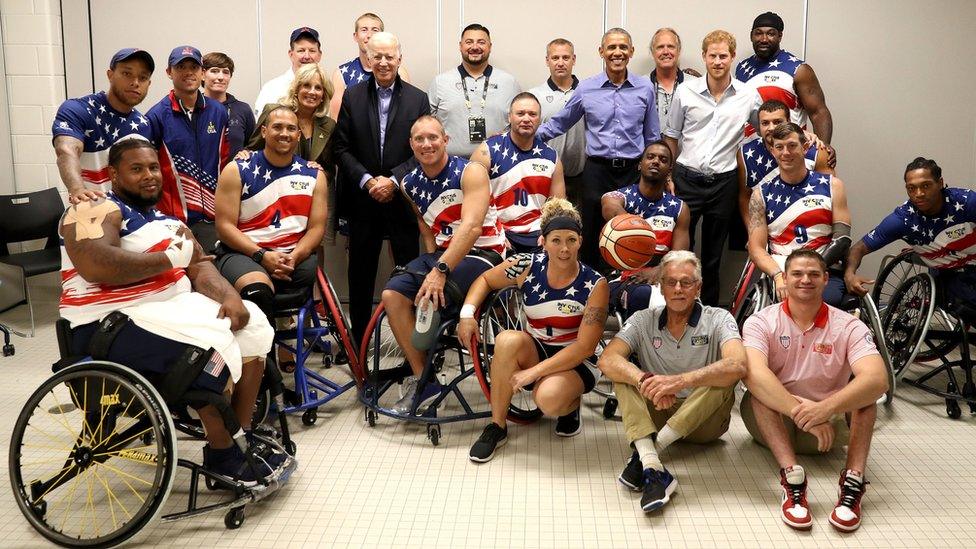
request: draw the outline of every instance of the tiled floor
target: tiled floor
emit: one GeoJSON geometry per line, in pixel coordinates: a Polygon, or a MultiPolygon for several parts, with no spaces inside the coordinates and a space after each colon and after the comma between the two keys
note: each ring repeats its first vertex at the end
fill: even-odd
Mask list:
{"type": "MultiPolygon", "coordinates": [[[[291,423],[299,448],[299,469],[285,488],[269,499],[249,507],[247,520],[240,530],[225,531],[220,515],[210,515],[165,525],[154,523],[137,540],[148,545],[211,547],[801,547],[846,546],[953,547],[973,545],[973,495],[976,491],[976,421],[965,406],[962,420],[947,420],[942,401],[916,390],[903,389],[893,407],[881,410],[868,472],[871,484],[864,501],[865,523],[857,533],[841,536],[826,523],[844,456],[838,451],[821,459],[800,459],[811,475],[809,495],[816,521],[811,533],[795,533],[780,522],[777,513],[780,495],[773,457],[752,442],[738,416],[721,442],[703,447],[679,443],[662,456],[681,482],[676,497],[663,511],[646,516],[638,507],[639,495],[623,489],[615,480],[629,453],[619,420],[603,420],[601,399],[590,395],[585,402],[583,434],[571,440],[554,437],[550,419],[535,425],[510,427],[510,442],[489,464],[473,465],[465,455],[484,425],[482,421],[445,425],[440,447],[431,447],[422,427],[381,418],[375,428],[368,428],[355,396],[348,393],[321,410],[317,425],[304,428],[296,416],[291,423]]],[[[6,455],[11,430],[24,400],[50,373],[49,365],[57,356],[52,321],[57,312],[52,300],[54,279],[44,280],[35,290],[42,322],[35,339],[16,339],[17,355],[0,360],[0,443],[6,455]]],[[[32,547],[45,545],[20,514],[7,487],[0,499],[0,546],[32,547]]],[[[198,443],[180,442],[181,456],[199,458],[198,443]]],[[[166,508],[175,509],[185,492],[183,475],[166,508]]],[[[1,317],[23,323],[23,309],[1,317]]],[[[477,403],[485,402],[473,385],[467,389],[477,403]]],[[[9,486],[4,467],[0,486],[9,486]]]]}

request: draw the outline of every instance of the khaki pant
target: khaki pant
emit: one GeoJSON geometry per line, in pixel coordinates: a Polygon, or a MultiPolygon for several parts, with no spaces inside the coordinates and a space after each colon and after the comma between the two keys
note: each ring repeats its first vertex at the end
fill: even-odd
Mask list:
{"type": "MultiPolygon", "coordinates": [[[[818,439],[813,435],[797,428],[790,418],[781,415],[789,440],[796,454],[816,455],[827,453],[818,451],[818,439]]],[[[740,410],[741,417],[748,431],[761,446],[769,447],[760,431],[754,413],[751,394],[746,390],[741,403],[740,410]]],[[[831,419],[835,432],[833,447],[837,448],[849,444],[850,431],[844,415],[835,415],[831,419]]]]}
{"type": "Polygon", "coordinates": [[[693,390],[687,398],[678,400],[675,405],[666,410],[656,410],[651,402],[645,399],[633,385],[614,382],[614,391],[619,404],[627,437],[630,442],[647,437],[668,425],[686,441],[696,443],[704,443],[716,440],[728,430],[734,401],[733,388],[700,387],[693,390]]]}

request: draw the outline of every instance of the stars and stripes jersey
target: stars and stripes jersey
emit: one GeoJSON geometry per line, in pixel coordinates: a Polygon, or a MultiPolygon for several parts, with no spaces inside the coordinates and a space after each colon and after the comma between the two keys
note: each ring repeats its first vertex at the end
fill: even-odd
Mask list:
{"type": "MultiPolygon", "coordinates": [[[[774,99],[781,101],[790,109],[790,120],[805,128],[809,122],[807,114],[801,107],[794,89],[794,83],[795,73],[804,61],[786,50],[781,49],[770,61],[762,61],[755,54],[736,65],[735,78],[751,85],[757,89],[763,101],[774,99]]],[[[748,123],[745,132],[746,137],[757,133],[756,129],[748,123]]]]}
{"type": "Polygon", "coordinates": [[[235,160],[239,170],[242,184],[240,211],[237,226],[240,231],[264,249],[290,253],[305,234],[311,210],[313,192],[316,185],[318,169],[309,167],[307,162],[298,156],[293,156],[291,164],[281,167],[271,165],[262,151],[258,151],[246,160],[235,160]]]}
{"type": "Polygon", "coordinates": [[[797,184],[789,184],[782,181],[779,175],[760,187],[766,215],[770,253],[785,256],[797,249],[810,249],[822,254],[832,240],[832,227],[833,217],[832,210],[831,175],[808,170],[805,179],[797,184]]]}
{"type": "Polygon", "coordinates": [[[966,266],[976,267],[976,190],[946,187],[944,191],[944,204],[938,216],[929,216],[921,213],[908,200],[882,220],[880,224],[864,236],[862,240],[870,252],[900,239],[908,243],[929,267],[939,269],[954,269],[966,266]]]}
{"type": "MultiPolygon", "coordinates": [[[[419,165],[405,175],[399,183],[402,192],[416,204],[424,221],[434,233],[437,246],[442,249],[447,249],[455,232],[460,228],[462,206],[464,195],[461,185],[462,176],[470,160],[455,156],[449,156],[446,166],[434,179],[428,178],[419,165]]],[[[494,204],[490,203],[482,225],[481,233],[473,247],[492,250],[504,255],[505,245],[505,235],[494,204]]]]}
{"type": "MultiPolygon", "coordinates": [[[[60,315],[76,326],[100,320],[110,312],[141,303],[164,301],[183,293],[191,291],[191,283],[183,268],[173,268],[138,282],[120,285],[88,282],[77,272],[61,240],[61,269],[62,289],[59,308],[60,315]]],[[[121,250],[137,253],[150,253],[164,251],[182,228],[188,230],[183,222],[173,217],[165,215],[153,208],[143,211],[131,207],[114,194],[109,193],[106,199],[115,203],[121,211],[122,217],[119,235],[121,250]]]]}
{"type": "Polygon", "coordinates": [[[641,193],[638,182],[607,194],[616,193],[624,200],[624,210],[628,213],[643,217],[651,226],[656,238],[656,253],[662,253],[670,250],[672,243],[674,230],[684,201],[665,190],[659,199],[653,200],[646,197],[641,193]]]}
{"type": "Polygon", "coordinates": [[[229,159],[228,123],[229,119],[227,108],[220,103],[199,93],[190,117],[185,112],[172,91],[146,113],[152,128],[152,139],[159,152],[163,191],[156,208],[162,212],[192,224],[199,220],[214,220],[214,196],[220,171],[229,159]]]}
{"type": "Polygon", "coordinates": [[[63,135],[73,137],[83,142],[83,148],[80,159],[81,167],[81,176],[86,188],[106,192],[111,191],[111,183],[108,171],[108,155],[110,147],[118,140],[134,134],[150,140],[152,135],[149,121],[136,108],[126,114],[113,109],[109,103],[105,91],[77,98],[69,99],[59,107],[52,126],[52,134],[54,138],[63,135]]]}
{"type": "Polygon", "coordinates": [[[579,273],[573,282],[564,288],[556,289],[549,285],[547,275],[549,256],[544,253],[533,254],[530,271],[520,287],[524,297],[524,311],[526,318],[526,332],[545,345],[565,346],[574,342],[577,338],[587,300],[596,284],[603,278],[598,272],[583,263],[579,263],[579,273]]]}
{"type": "MultiPolygon", "coordinates": [[[[766,147],[763,139],[755,139],[746,142],[742,145],[741,150],[747,173],[747,185],[752,188],[770,181],[779,175],[779,168],[775,159],[772,154],[766,147]]],[[[804,154],[804,161],[807,169],[812,171],[815,167],[818,149],[812,146],[804,154]]]]}
{"type": "Polygon", "coordinates": [[[557,156],[556,151],[547,145],[537,137],[533,140],[533,148],[527,151],[522,150],[512,141],[510,133],[490,137],[487,141],[490,163],[489,173],[492,196],[500,219],[505,231],[537,237],[541,232],[541,207],[549,197],[553,174],[555,170],[557,156]]]}
{"type": "Polygon", "coordinates": [[[362,82],[368,80],[371,75],[371,71],[367,71],[363,66],[359,57],[357,57],[349,61],[340,65],[338,69],[347,88],[362,82]]]}

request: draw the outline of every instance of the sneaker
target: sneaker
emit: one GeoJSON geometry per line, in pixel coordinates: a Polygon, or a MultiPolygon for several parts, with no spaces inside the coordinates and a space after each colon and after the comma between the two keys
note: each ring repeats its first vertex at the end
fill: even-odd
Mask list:
{"type": "MultiPolygon", "coordinates": [[[[407,415],[413,413],[413,401],[418,389],[419,381],[417,377],[411,376],[404,380],[404,394],[394,405],[391,409],[392,412],[403,415],[407,415]]],[[[440,396],[443,388],[437,380],[431,380],[425,386],[422,391],[416,407],[417,415],[422,414],[425,405],[440,396]]]]}
{"type": "Polygon", "coordinates": [[[841,474],[838,487],[839,499],[829,518],[830,524],[840,531],[851,532],[859,528],[861,516],[861,499],[869,483],[865,481],[862,474],[846,468],[841,474]]]}
{"type": "Polygon", "coordinates": [[[581,431],[582,425],[581,423],[580,408],[578,408],[569,414],[557,418],[555,430],[555,434],[562,437],[572,437],[578,435],[581,431]]]}
{"type": "Polygon", "coordinates": [[[471,448],[469,452],[469,459],[474,462],[483,463],[490,461],[494,456],[496,450],[504,445],[507,441],[507,428],[502,428],[492,421],[483,431],[481,435],[471,448]]]}
{"type": "Polygon", "coordinates": [[[644,485],[643,468],[638,452],[634,451],[625,468],[618,477],[619,482],[631,490],[636,491],[641,491],[644,485]]]}
{"type": "MultiPolygon", "coordinates": [[[[247,463],[243,452],[238,448],[236,444],[226,449],[212,449],[208,443],[203,450],[203,467],[209,471],[228,477],[248,487],[254,486],[258,484],[259,477],[247,463]]],[[[262,479],[271,474],[272,470],[262,459],[256,459],[256,464],[262,479]]]]}
{"type": "Polygon", "coordinates": [[[641,508],[646,512],[651,512],[661,508],[668,503],[672,494],[676,489],[678,484],[676,479],[666,468],[661,471],[654,469],[648,468],[643,470],[642,478],[643,480],[643,494],[641,498],[641,508]]]}
{"type": "Polygon", "coordinates": [[[252,431],[246,431],[245,434],[249,447],[254,448],[254,454],[257,459],[262,460],[268,465],[270,469],[276,470],[283,465],[287,458],[286,454],[277,452],[276,449],[261,438],[252,431]]]}
{"type": "Polygon", "coordinates": [[[781,485],[783,490],[782,503],[782,520],[789,526],[795,529],[809,529],[812,525],[812,521],[806,495],[807,482],[802,467],[793,466],[781,470],[781,485]]]}

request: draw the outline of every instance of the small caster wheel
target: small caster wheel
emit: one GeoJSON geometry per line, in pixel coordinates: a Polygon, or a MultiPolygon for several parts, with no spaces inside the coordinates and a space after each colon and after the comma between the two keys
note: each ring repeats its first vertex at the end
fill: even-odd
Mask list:
{"type": "Polygon", "coordinates": [[[427,432],[427,436],[430,440],[433,446],[438,446],[440,441],[441,431],[440,425],[432,424],[428,425],[427,432]]]}
{"type": "Polygon", "coordinates": [[[370,427],[375,427],[377,418],[375,410],[367,409],[366,412],[366,421],[370,427]]]}
{"type": "Polygon", "coordinates": [[[332,368],[333,364],[333,361],[331,356],[327,354],[324,354],[323,357],[322,362],[322,366],[324,369],[328,369],[332,368]]]}
{"type": "Polygon", "coordinates": [[[603,417],[608,420],[613,418],[617,410],[618,406],[618,400],[614,398],[608,398],[605,403],[603,410],[603,417]]]}
{"type": "Polygon", "coordinates": [[[297,455],[297,445],[294,441],[290,440],[284,444],[284,448],[287,453],[293,457],[297,455]]]}
{"type": "Polygon", "coordinates": [[[226,528],[231,530],[240,528],[244,522],[245,516],[245,508],[243,507],[232,508],[225,516],[224,521],[226,528]]]}
{"type": "Polygon", "coordinates": [[[317,408],[310,408],[303,413],[302,418],[302,423],[307,426],[311,426],[315,424],[317,420],[317,408]]]}
{"type": "Polygon", "coordinates": [[[946,399],[946,412],[949,418],[954,419],[959,419],[961,416],[961,409],[957,401],[950,399],[946,399]]]}
{"type": "Polygon", "coordinates": [[[334,363],[340,365],[348,364],[349,360],[344,350],[339,350],[336,354],[334,358],[334,363]]]}
{"type": "Polygon", "coordinates": [[[5,344],[7,345],[3,345],[2,352],[4,357],[13,356],[15,353],[15,349],[13,345],[11,344],[5,344]]]}

